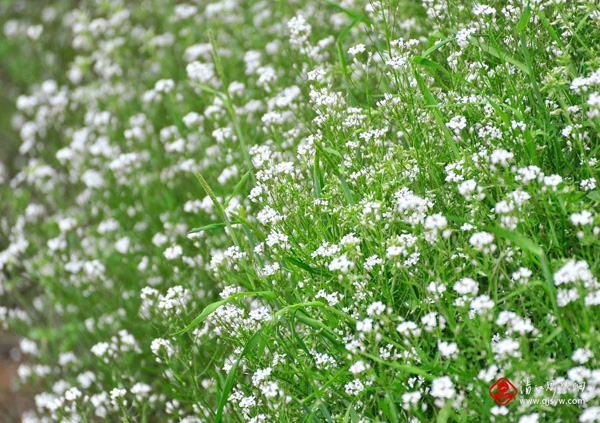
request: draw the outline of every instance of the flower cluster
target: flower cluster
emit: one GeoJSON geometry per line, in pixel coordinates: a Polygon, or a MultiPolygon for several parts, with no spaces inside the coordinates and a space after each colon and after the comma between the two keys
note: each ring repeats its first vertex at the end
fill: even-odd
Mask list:
{"type": "Polygon", "coordinates": [[[12,58],[7,72],[20,92],[10,100],[12,117],[0,121],[0,128],[16,140],[9,164],[0,166],[0,326],[22,335],[18,383],[33,395],[32,408],[21,417],[26,423],[128,421],[256,423],[310,421],[344,422],[517,421],[600,421],[600,251],[599,182],[600,78],[600,12],[595,1],[401,1],[284,2],[221,0],[188,3],[60,0],[41,8],[26,1],[0,5],[1,47],[12,58]],[[559,395],[586,403],[549,409],[541,404],[496,406],[488,396],[489,386],[501,376],[514,382],[559,380],[585,384],[585,389],[559,395]]]}

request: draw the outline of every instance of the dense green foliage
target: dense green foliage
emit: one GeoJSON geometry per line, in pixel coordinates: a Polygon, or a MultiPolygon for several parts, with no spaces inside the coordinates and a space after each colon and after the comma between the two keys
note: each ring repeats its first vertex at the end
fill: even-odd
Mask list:
{"type": "Polygon", "coordinates": [[[28,360],[19,368],[20,384],[35,389],[35,407],[24,415],[23,422],[388,422],[600,422],[599,234],[600,9],[596,1],[494,1],[487,5],[463,0],[224,1],[207,2],[60,0],[42,6],[30,1],[1,2],[0,76],[7,87],[0,94],[0,135],[3,142],[0,172],[0,324],[24,337],[20,347],[28,360]],[[487,392],[499,377],[507,377],[518,389],[517,399],[502,407],[487,392]]]}

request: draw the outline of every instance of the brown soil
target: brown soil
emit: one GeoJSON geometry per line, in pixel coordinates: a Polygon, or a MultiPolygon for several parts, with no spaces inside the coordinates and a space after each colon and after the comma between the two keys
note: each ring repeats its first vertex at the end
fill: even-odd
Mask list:
{"type": "Polygon", "coordinates": [[[17,348],[18,342],[17,338],[0,331],[0,423],[15,423],[21,421],[21,414],[27,409],[31,407],[31,401],[22,395],[15,391],[15,380],[17,377],[17,371],[19,364],[10,356],[14,355],[14,349],[17,348]]]}

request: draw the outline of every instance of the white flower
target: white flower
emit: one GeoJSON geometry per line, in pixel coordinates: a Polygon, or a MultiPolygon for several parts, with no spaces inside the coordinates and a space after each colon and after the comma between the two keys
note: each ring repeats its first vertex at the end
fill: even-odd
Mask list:
{"type": "Polygon", "coordinates": [[[331,261],[328,267],[330,271],[339,271],[344,274],[348,273],[352,269],[354,268],[354,262],[348,259],[346,255],[341,256],[336,258],[331,261]]]}
{"type": "Polygon", "coordinates": [[[472,300],[470,304],[470,309],[474,312],[478,314],[483,314],[487,311],[493,309],[494,305],[494,301],[490,299],[489,295],[480,295],[472,300]]]}
{"type": "Polygon", "coordinates": [[[38,348],[36,343],[35,342],[25,338],[24,338],[20,340],[19,346],[20,350],[25,354],[37,355],[38,353],[38,348]]]}
{"type": "Polygon", "coordinates": [[[219,295],[222,299],[226,299],[230,297],[230,296],[238,293],[241,292],[241,288],[238,286],[232,285],[224,288],[219,295]]]}
{"type": "Polygon", "coordinates": [[[396,330],[401,334],[405,336],[411,336],[419,337],[421,334],[421,329],[414,322],[410,321],[404,321],[406,322],[402,322],[397,326],[396,330]]]}
{"type": "Polygon", "coordinates": [[[96,381],[96,377],[94,373],[91,371],[87,371],[83,373],[82,373],[77,376],[77,381],[83,389],[87,389],[92,386],[92,384],[96,381]]]}
{"type": "Polygon", "coordinates": [[[453,289],[456,292],[461,295],[469,295],[473,296],[477,295],[479,288],[478,283],[474,280],[470,278],[463,278],[454,284],[453,289]]]}
{"type": "Polygon", "coordinates": [[[110,391],[110,395],[111,403],[116,407],[120,406],[118,405],[123,405],[123,406],[127,405],[127,402],[124,398],[127,393],[126,389],[115,388],[110,391]]]}
{"type": "Polygon", "coordinates": [[[443,215],[438,213],[430,216],[427,216],[425,220],[424,225],[425,229],[433,230],[436,229],[444,229],[447,225],[448,221],[447,220],[443,215]]]}
{"type": "Polygon", "coordinates": [[[575,301],[580,298],[579,292],[578,292],[577,288],[573,288],[569,289],[559,289],[557,292],[557,305],[560,307],[564,307],[570,303],[575,301]]]}
{"type": "Polygon", "coordinates": [[[512,273],[511,278],[512,280],[524,285],[528,283],[529,279],[532,275],[532,271],[524,267],[520,267],[517,271],[512,273]]]}
{"type": "Polygon", "coordinates": [[[501,406],[495,406],[490,409],[491,414],[495,416],[499,416],[497,415],[503,416],[507,415],[509,411],[507,407],[501,406]]]}
{"type": "Polygon", "coordinates": [[[460,115],[453,117],[447,124],[446,122],[446,126],[451,129],[456,133],[458,134],[462,129],[466,128],[467,124],[466,118],[461,115],[460,115]]]}
{"type": "Polygon", "coordinates": [[[267,307],[260,307],[251,311],[249,314],[250,318],[257,322],[263,322],[261,321],[267,322],[272,320],[272,315],[270,311],[267,307]]]}
{"type": "Polygon", "coordinates": [[[214,76],[214,65],[202,63],[195,61],[186,65],[186,71],[189,78],[194,81],[197,81],[204,84],[209,84],[213,80],[214,76]]]}
{"type": "Polygon", "coordinates": [[[571,214],[570,219],[571,223],[576,226],[582,226],[591,225],[594,223],[594,219],[592,213],[586,210],[580,211],[582,212],[571,214]]]}
{"type": "Polygon", "coordinates": [[[421,392],[416,391],[414,392],[408,392],[403,394],[402,397],[402,405],[404,409],[408,409],[412,406],[414,406],[418,405],[421,398],[422,397],[421,392]]]}
{"type": "Polygon", "coordinates": [[[474,248],[485,253],[495,252],[497,246],[493,243],[494,237],[491,233],[483,231],[484,232],[479,232],[475,233],[470,237],[469,242],[474,248]]]}
{"type": "Polygon", "coordinates": [[[305,17],[299,14],[297,16],[289,20],[287,25],[290,33],[290,43],[292,47],[299,50],[307,45],[309,37],[311,33],[311,26],[307,23],[305,17]]]}
{"type": "Polygon", "coordinates": [[[455,359],[458,357],[458,351],[459,351],[456,343],[454,342],[438,341],[437,345],[441,355],[444,357],[448,358],[455,359]]]}
{"type": "Polygon", "coordinates": [[[100,188],[105,185],[105,181],[103,176],[100,172],[90,169],[82,174],[81,178],[84,184],[90,188],[100,188]]]}
{"type": "Polygon", "coordinates": [[[591,191],[595,189],[597,185],[596,181],[594,178],[591,178],[583,180],[580,183],[580,187],[585,191],[591,191]]]}
{"type": "Polygon", "coordinates": [[[477,182],[471,179],[465,181],[458,185],[458,192],[463,196],[469,199],[471,194],[476,190],[477,186],[477,182]]]}
{"type": "Polygon", "coordinates": [[[123,237],[118,240],[115,244],[115,248],[118,252],[122,254],[126,254],[129,251],[131,243],[129,237],[123,237]]]}
{"type": "Polygon", "coordinates": [[[110,349],[110,344],[106,342],[100,342],[91,347],[91,352],[96,356],[100,357],[106,354],[110,349]]]}
{"type": "Polygon", "coordinates": [[[272,368],[268,367],[264,369],[260,369],[256,370],[256,371],[252,377],[252,384],[256,387],[260,386],[264,380],[265,381],[271,374],[272,370],[272,368]]]}
{"type": "Polygon", "coordinates": [[[532,413],[532,414],[521,416],[519,420],[518,419],[518,423],[538,423],[539,421],[539,414],[537,413],[532,413]]]}
{"type": "Polygon", "coordinates": [[[495,365],[491,365],[488,369],[483,369],[479,371],[477,378],[487,383],[491,382],[496,376],[498,372],[498,366],[494,364],[495,365]]]}
{"type": "Polygon", "coordinates": [[[550,175],[544,177],[543,180],[544,186],[552,188],[555,192],[557,187],[561,182],[562,184],[563,178],[559,175],[550,175]]]}
{"type": "Polygon", "coordinates": [[[167,355],[165,356],[170,357],[174,352],[172,344],[167,340],[161,338],[157,338],[152,341],[151,346],[151,350],[154,355],[157,356],[156,360],[160,363],[161,361],[160,356],[167,355]]]}
{"type": "Polygon", "coordinates": [[[345,385],[345,389],[346,393],[352,396],[356,396],[360,394],[365,388],[362,382],[358,379],[354,379],[353,381],[349,382],[345,385]]]}
{"type": "Polygon", "coordinates": [[[352,374],[356,375],[365,371],[366,369],[366,367],[363,361],[359,360],[353,364],[349,369],[349,370],[352,374]]]}
{"type": "Polygon", "coordinates": [[[357,322],[356,325],[356,330],[359,332],[363,332],[367,333],[372,331],[373,329],[373,320],[369,318],[357,322]]]}
{"type": "Polygon", "coordinates": [[[167,93],[171,92],[174,88],[175,87],[175,83],[173,80],[169,79],[161,79],[156,82],[155,85],[154,89],[156,92],[167,93]]]}
{"type": "Polygon", "coordinates": [[[454,386],[450,377],[446,376],[442,376],[433,380],[432,383],[431,389],[429,393],[432,396],[436,398],[446,399],[450,399],[454,397],[456,393],[454,386]]]}
{"type": "Polygon", "coordinates": [[[151,391],[151,387],[147,384],[139,382],[138,382],[130,389],[131,393],[135,395],[137,399],[141,401],[144,398],[148,397],[148,396],[151,391]]]}
{"type": "Polygon", "coordinates": [[[519,342],[511,338],[506,338],[496,342],[492,342],[492,350],[497,360],[500,360],[512,357],[516,358],[520,358],[521,354],[519,350],[520,346],[519,342]]]}
{"type": "Polygon", "coordinates": [[[76,387],[72,387],[66,391],[64,395],[66,400],[69,401],[74,401],[77,399],[82,397],[82,392],[78,389],[76,387]]]}
{"type": "Polygon", "coordinates": [[[431,201],[416,195],[408,188],[403,188],[394,194],[396,201],[398,211],[406,223],[413,225],[423,222],[428,211],[433,205],[431,201]]]}
{"type": "Polygon", "coordinates": [[[358,44],[349,48],[348,53],[353,56],[355,56],[366,51],[366,48],[364,44],[358,44]]]}
{"type": "Polygon", "coordinates": [[[586,409],[580,414],[579,418],[579,422],[582,423],[595,423],[600,421],[600,406],[593,406],[586,409]]]}
{"type": "Polygon", "coordinates": [[[501,149],[496,149],[498,150],[494,150],[490,156],[490,162],[493,164],[499,164],[503,166],[504,167],[508,166],[509,160],[510,162],[514,158],[514,154],[505,150],[501,149]]]}
{"type": "Polygon", "coordinates": [[[587,262],[583,261],[570,260],[555,273],[553,277],[555,285],[558,286],[566,284],[572,284],[580,280],[586,288],[596,287],[598,283],[596,279],[591,272],[587,262]]]}
{"type": "Polygon", "coordinates": [[[381,302],[377,301],[370,304],[367,309],[367,314],[370,316],[378,316],[382,314],[386,309],[386,306],[381,302]]]}
{"type": "Polygon", "coordinates": [[[183,252],[182,246],[175,244],[166,249],[164,252],[164,257],[168,260],[173,260],[178,258],[182,256],[183,252]]]}

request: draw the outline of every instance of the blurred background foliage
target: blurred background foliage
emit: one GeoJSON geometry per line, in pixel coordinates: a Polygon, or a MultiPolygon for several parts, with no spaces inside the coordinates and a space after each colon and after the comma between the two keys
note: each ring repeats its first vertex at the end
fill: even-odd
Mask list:
{"type": "MultiPolygon", "coordinates": [[[[52,23],[44,22],[45,30],[39,35],[38,42],[24,43],[18,38],[6,37],[15,26],[26,22],[33,26],[40,24],[42,19],[50,13],[59,14],[79,2],[70,0],[58,2],[47,0],[26,1],[22,0],[0,0],[0,184],[0,216],[5,225],[12,221],[10,203],[11,192],[8,182],[22,164],[18,153],[20,142],[19,132],[13,126],[16,109],[16,98],[29,90],[32,81],[43,81],[49,79],[60,81],[65,80],[66,67],[73,57],[73,52],[67,41],[65,31],[51,30],[61,22],[57,19],[52,23]],[[47,47],[58,44],[62,45],[60,49],[52,49],[47,47]]],[[[14,381],[20,359],[17,346],[18,338],[12,334],[0,330],[0,423],[8,423],[20,421],[20,416],[25,409],[31,406],[26,390],[15,392],[14,381]]],[[[5,249],[9,239],[0,236],[0,250],[5,249]]]]}

